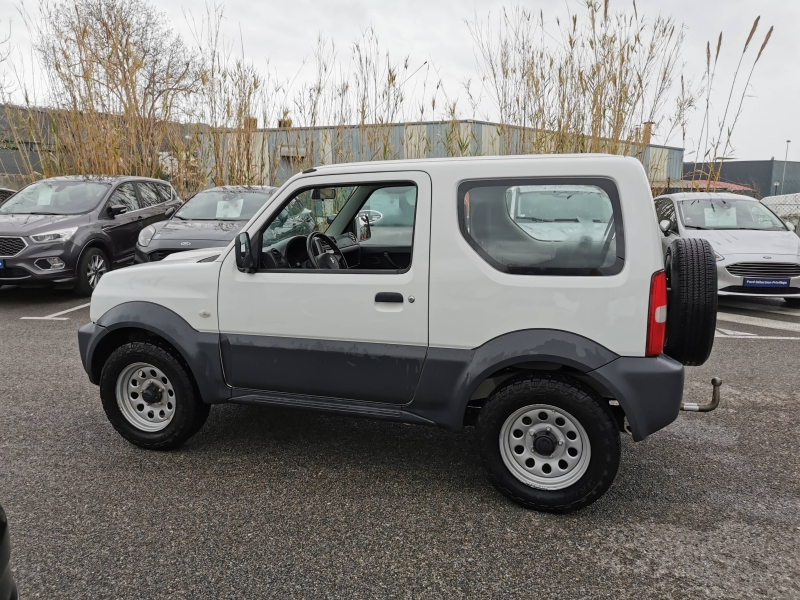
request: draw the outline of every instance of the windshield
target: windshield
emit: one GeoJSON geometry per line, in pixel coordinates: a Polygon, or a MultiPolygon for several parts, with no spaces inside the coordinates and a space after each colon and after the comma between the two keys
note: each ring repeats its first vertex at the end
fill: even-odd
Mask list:
{"type": "Polygon", "coordinates": [[[110,186],[104,183],[84,181],[37,181],[17,193],[0,207],[0,213],[7,214],[34,214],[71,215],[89,212],[100,203],[110,186]]]}
{"type": "Polygon", "coordinates": [[[177,212],[174,218],[185,220],[247,221],[251,219],[272,195],[274,191],[253,192],[220,190],[209,190],[197,194],[183,205],[177,212]]]}
{"type": "Polygon", "coordinates": [[[689,199],[680,201],[679,206],[682,222],[685,227],[691,229],[730,230],[786,230],[781,220],[765,206],[755,201],[750,200],[724,199],[712,199],[689,199]]]}

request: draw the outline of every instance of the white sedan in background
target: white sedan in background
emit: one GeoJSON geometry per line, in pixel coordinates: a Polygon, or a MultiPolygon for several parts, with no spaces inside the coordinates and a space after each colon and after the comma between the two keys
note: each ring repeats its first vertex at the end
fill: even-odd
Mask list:
{"type": "Polygon", "coordinates": [[[679,237],[707,239],[716,253],[719,295],[784,298],[789,305],[800,306],[800,238],[795,234],[793,225],[785,223],[768,208],[753,198],[729,193],[696,193],[665,194],[656,198],[655,203],[660,227],[663,233],[662,244],[665,253],[672,241],[679,237]]]}

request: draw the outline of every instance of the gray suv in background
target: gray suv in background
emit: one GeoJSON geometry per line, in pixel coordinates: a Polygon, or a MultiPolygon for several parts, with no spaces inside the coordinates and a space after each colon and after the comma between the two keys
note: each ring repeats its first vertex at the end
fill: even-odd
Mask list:
{"type": "Polygon", "coordinates": [[[25,187],[0,206],[0,285],[38,286],[47,285],[72,288],[81,295],[90,295],[103,275],[110,270],[133,262],[137,237],[143,228],[170,217],[182,203],[171,184],[160,180],[137,177],[117,177],[69,176],[40,180],[25,187]]]}

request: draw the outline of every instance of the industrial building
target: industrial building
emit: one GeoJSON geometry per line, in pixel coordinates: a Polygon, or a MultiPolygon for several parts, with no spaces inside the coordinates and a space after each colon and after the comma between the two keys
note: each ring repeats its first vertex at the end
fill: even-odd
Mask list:
{"type": "Polygon", "coordinates": [[[800,192],[800,162],[777,160],[773,158],[769,160],[733,160],[714,163],[683,163],[684,180],[699,179],[705,179],[711,170],[718,171],[720,182],[734,184],[751,188],[755,193],[755,197],[762,198],[767,196],[792,194],[800,192]]]}

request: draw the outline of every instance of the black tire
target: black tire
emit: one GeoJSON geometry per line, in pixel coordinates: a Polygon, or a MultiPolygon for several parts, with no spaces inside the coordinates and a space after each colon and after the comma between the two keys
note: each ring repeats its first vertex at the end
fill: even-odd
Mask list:
{"type": "Polygon", "coordinates": [[[785,297],[784,299],[787,305],[787,306],[795,308],[800,308],[800,297],[785,297]]]}
{"type": "Polygon", "coordinates": [[[140,447],[152,450],[170,450],[178,447],[200,430],[208,418],[210,406],[202,401],[192,376],[179,358],[169,349],[147,342],[132,342],[117,348],[109,357],[104,366],[101,374],[100,389],[101,400],[107,417],[117,432],[130,442],[140,447]],[[168,426],[157,432],[144,431],[133,424],[124,416],[117,401],[116,390],[117,379],[126,367],[138,362],[147,363],[161,370],[168,378],[175,392],[175,412],[168,426]]]}
{"type": "Polygon", "coordinates": [[[559,513],[569,512],[585,507],[600,498],[612,484],[619,467],[621,451],[619,429],[608,407],[577,382],[555,375],[539,375],[509,380],[496,390],[480,412],[477,425],[479,440],[480,456],[489,481],[503,495],[524,507],[541,511],[559,513]],[[568,487],[556,490],[537,489],[523,482],[506,466],[501,453],[501,432],[507,419],[517,411],[527,406],[538,404],[550,405],[565,411],[583,427],[590,441],[591,455],[588,466],[580,479],[568,487]]]}
{"type": "Polygon", "coordinates": [[[665,266],[667,281],[667,308],[666,339],[664,353],[686,366],[698,366],[706,362],[712,350],[715,336],[718,301],[718,285],[715,255],[711,244],[705,239],[689,238],[674,240],[667,251],[665,266]]]}
{"type": "Polygon", "coordinates": [[[84,252],[79,261],[77,269],[77,282],[74,289],[75,293],[82,296],[91,296],[96,286],[96,280],[93,284],[90,274],[90,265],[94,265],[95,260],[101,260],[105,266],[106,272],[112,269],[110,261],[104,252],[98,248],[89,248],[84,252]]]}

